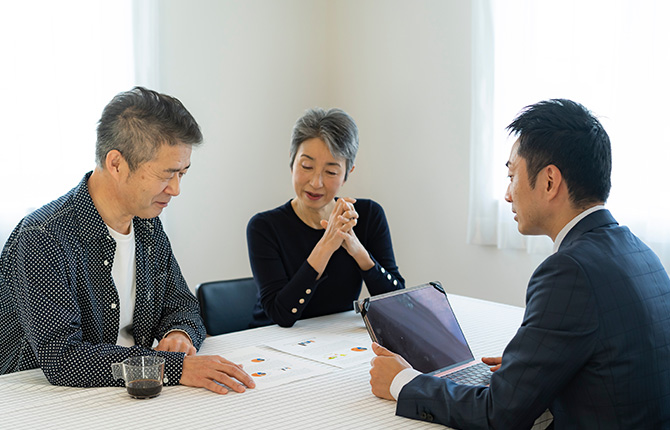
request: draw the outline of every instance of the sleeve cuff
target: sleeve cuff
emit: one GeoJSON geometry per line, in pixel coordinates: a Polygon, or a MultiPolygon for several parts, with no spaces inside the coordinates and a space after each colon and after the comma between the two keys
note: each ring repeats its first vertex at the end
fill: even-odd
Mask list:
{"type": "MultiPolygon", "coordinates": [[[[370,256],[375,264],[374,266],[366,271],[361,270],[362,275],[366,285],[381,285],[383,290],[381,292],[391,291],[404,288],[404,284],[391,272],[387,270],[371,256],[370,256]]],[[[378,292],[372,295],[379,294],[378,292]]]]}
{"type": "Polygon", "coordinates": [[[180,352],[176,352],[154,351],[154,354],[164,357],[166,361],[164,371],[163,384],[166,386],[170,386],[179,385],[181,379],[183,368],[183,362],[186,354],[180,352]]]}
{"type": "Polygon", "coordinates": [[[400,393],[404,386],[410,382],[416,377],[422,373],[412,368],[406,368],[397,374],[393,380],[390,387],[390,393],[393,398],[397,401],[400,393]]]}
{"type": "Polygon", "coordinates": [[[162,339],[165,339],[170,333],[175,332],[180,332],[184,334],[188,337],[191,342],[192,345],[194,345],[193,340],[189,333],[184,330],[180,329],[174,329],[170,330],[166,333],[165,334],[162,339]]]}

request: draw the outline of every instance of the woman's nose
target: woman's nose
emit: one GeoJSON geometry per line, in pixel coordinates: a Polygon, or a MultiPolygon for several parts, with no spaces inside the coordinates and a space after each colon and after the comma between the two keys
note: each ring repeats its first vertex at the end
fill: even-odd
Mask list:
{"type": "Polygon", "coordinates": [[[312,176],[310,181],[310,185],[315,188],[320,188],[322,185],[322,177],[321,173],[317,172],[315,172],[312,176]]]}

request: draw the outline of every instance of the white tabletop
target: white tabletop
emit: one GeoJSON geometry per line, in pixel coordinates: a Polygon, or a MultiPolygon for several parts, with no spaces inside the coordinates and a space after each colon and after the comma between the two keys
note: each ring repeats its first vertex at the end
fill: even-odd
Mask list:
{"type": "MultiPolygon", "coordinates": [[[[181,386],[165,387],[157,399],[137,400],[129,397],[124,388],[73,388],[51,386],[39,369],[0,376],[0,427],[9,429],[26,428],[60,428],[75,429],[135,427],[139,428],[260,429],[294,430],[299,429],[406,429],[443,428],[445,427],[395,416],[395,402],[380,399],[371,394],[369,383],[369,363],[267,389],[218,395],[202,389],[181,386]]],[[[272,326],[207,338],[199,353],[227,356],[225,352],[273,341],[328,333],[346,336],[369,346],[370,340],[361,317],[352,311],[339,314],[299,321],[291,329],[272,326]]],[[[522,308],[453,295],[449,295],[451,304],[476,357],[501,355],[505,346],[519,327],[523,314],[522,308]]]]}

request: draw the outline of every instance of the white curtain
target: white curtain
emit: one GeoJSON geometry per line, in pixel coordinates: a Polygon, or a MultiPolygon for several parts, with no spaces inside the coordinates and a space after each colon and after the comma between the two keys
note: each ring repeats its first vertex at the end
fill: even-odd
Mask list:
{"type": "Polygon", "coordinates": [[[60,196],[76,185],[86,171],[94,167],[95,128],[103,108],[116,93],[132,88],[135,80],[133,37],[133,3],[129,0],[110,0],[50,1],[5,2],[0,15],[0,52],[2,64],[0,71],[0,119],[2,158],[0,173],[0,247],[4,244],[12,229],[26,213],[60,196]]]}
{"type": "Polygon", "coordinates": [[[666,267],[670,269],[670,204],[665,187],[665,170],[670,160],[670,133],[665,123],[670,112],[670,27],[666,24],[670,11],[670,2],[646,0],[474,0],[473,5],[473,92],[471,158],[471,188],[468,239],[470,243],[551,253],[551,241],[547,238],[526,238],[518,233],[508,204],[503,198],[507,183],[505,164],[512,142],[504,129],[523,107],[547,98],[568,98],[583,104],[598,116],[611,137],[613,156],[612,190],[607,206],[621,225],[626,225],[656,251],[666,267]]]}

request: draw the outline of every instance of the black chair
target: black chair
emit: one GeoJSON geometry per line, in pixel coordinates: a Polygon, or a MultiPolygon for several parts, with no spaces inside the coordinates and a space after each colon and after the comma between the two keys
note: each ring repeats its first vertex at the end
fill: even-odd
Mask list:
{"type": "Polygon", "coordinates": [[[252,312],[257,299],[257,289],[253,278],[241,278],[241,279],[207,282],[200,284],[196,287],[196,294],[200,305],[201,313],[208,335],[217,335],[239,331],[247,329],[249,324],[252,320],[252,312]]]}

